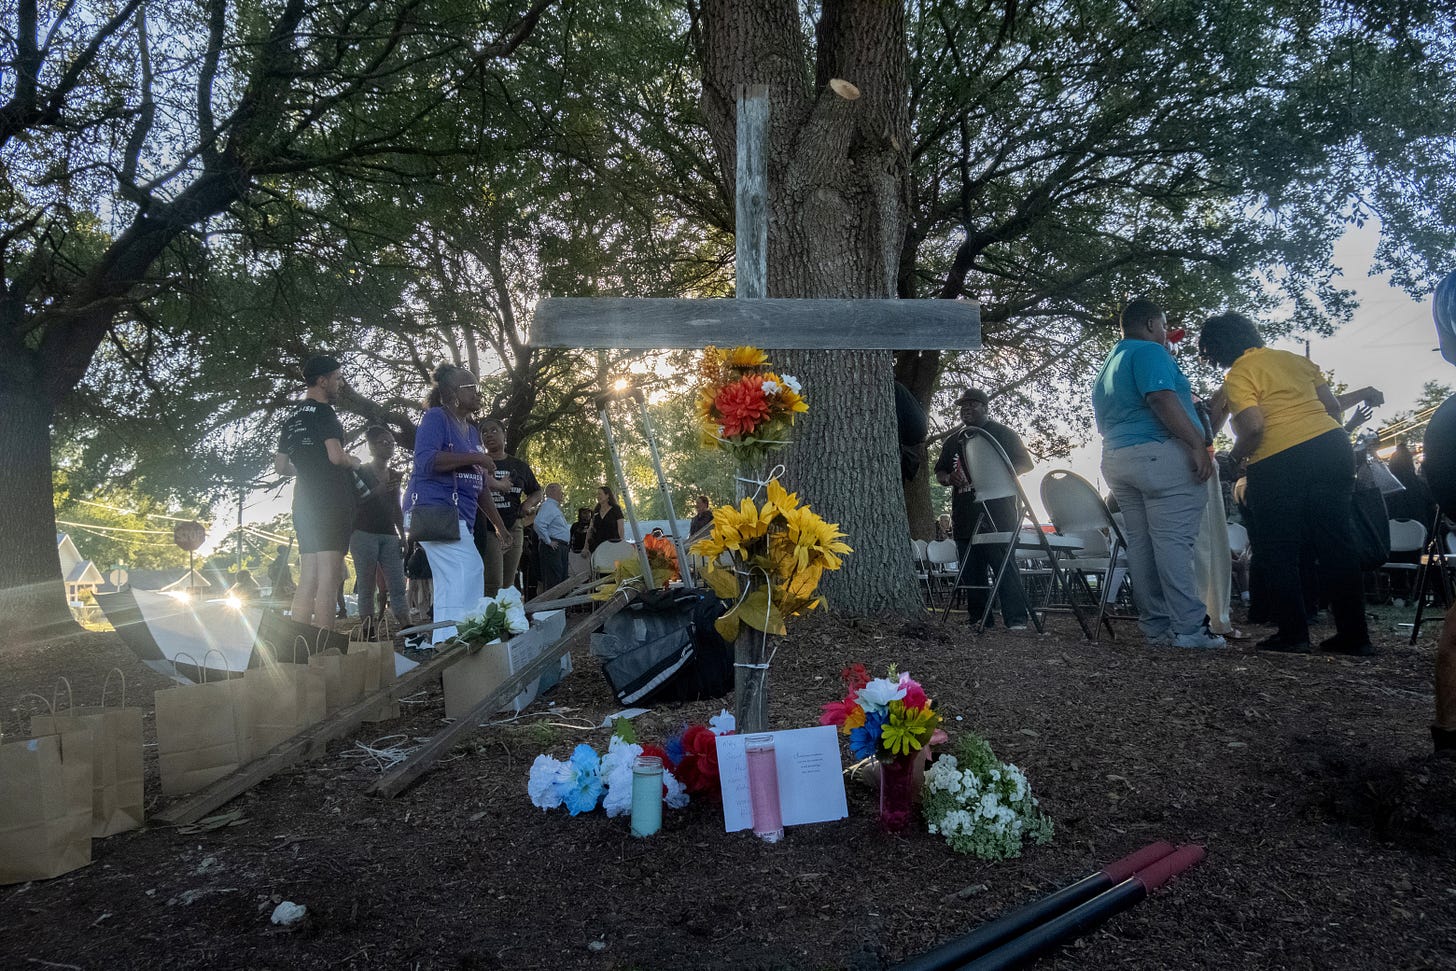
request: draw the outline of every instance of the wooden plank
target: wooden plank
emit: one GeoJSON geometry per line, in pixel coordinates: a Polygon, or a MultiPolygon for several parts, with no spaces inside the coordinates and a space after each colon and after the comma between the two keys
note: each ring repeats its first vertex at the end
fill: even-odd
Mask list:
{"type": "Polygon", "coordinates": [[[538,303],[531,328],[532,347],[647,349],[700,348],[708,343],[729,346],[746,344],[779,349],[974,350],[981,347],[979,304],[972,300],[768,299],[580,298],[544,298],[538,303]]]}
{"type": "Polygon", "coordinates": [[[321,750],[327,742],[345,735],[354,730],[391,694],[408,694],[465,656],[466,650],[460,649],[448,651],[404,674],[393,684],[378,690],[282,743],[269,752],[151,817],[152,821],[170,825],[183,825],[206,817],[230,801],[283,769],[308,756],[311,751],[321,750]]]}
{"type": "Polygon", "coordinates": [[[526,685],[558,663],[560,658],[575,647],[585,642],[608,619],[627,606],[627,598],[619,596],[566,632],[563,636],[464,715],[445,727],[406,760],[384,775],[369,791],[387,797],[394,797],[414,784],[441,757],[448,753],[459,739],[478,730],[483,719],[489,718],[506,705],[526,685]]]}
{"type": "Polygon", "coordinates": [[[769,105],[767,85],[744,85],[737,94],[735,182],[735,253],[736,297],[740,299],[761,299],[767,296],[768,197],[767,156],[769,105]]]}

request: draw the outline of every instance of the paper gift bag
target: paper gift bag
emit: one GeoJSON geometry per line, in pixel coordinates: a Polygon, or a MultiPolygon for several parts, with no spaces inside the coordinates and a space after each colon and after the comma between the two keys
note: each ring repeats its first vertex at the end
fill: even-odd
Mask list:
{"type": "Polygon", "coordinates": [[[118,669],[114,669],[104,682],[99,706],[64,709],[32,717],[32,734],[39,736],[66,733],[82,729],[89,730],[93,738],[92,836],[98,838],[138,828],[144,823],[143,740],[143,709],[126,706],[124,674],[118,669]],[[107,693],[113,674],[121,679],[120,706],[106,706],[107,693]]]}
{"type": "MultiPolygon", "coordinates": [[[[395,681],[395,653],[392,640],[376,641],[350,641],[349,654],[362,653],[370,659],[366,667],[363,692],[366,697],[381,689],[393,685],[395,681]]],[[[365,717],[365,722],[380,722],[399,717],[400,711],[398,702],[392,691],[388,696],[375,710],[365,717]]]]}
{"type": "Polygon", "coordinates": [[[92,802],[92,742],[89,730],[81,729],[0,744],[0,885],[52,878],[91,863],[92,802]]]}
{"type": "Polygon", "coordinates": [[[308,664],[311,669],[319,671],[324,676],[327,714],[332,715],[341,708],[354,704],[362,697],[369,658],[362,652],[340,653],[334,648],[310,657],[308,664]]]}
{"type": "Polygon", "coordinates": [[[303,664],[268,664],[261,667],[249,669],[243,678],[250,738],[249,759],[259,757],[323,719],[327,715],[325,678],[322,671],[303,664]]]}
{"type": "Polygon", "coordinates": [[[245,681],[239,677],[170,687],[155,692],[156,724],[162,793],[172,795],[189,793],[204,787],[235,770],[249,760],[251,747],[245,681]]]}

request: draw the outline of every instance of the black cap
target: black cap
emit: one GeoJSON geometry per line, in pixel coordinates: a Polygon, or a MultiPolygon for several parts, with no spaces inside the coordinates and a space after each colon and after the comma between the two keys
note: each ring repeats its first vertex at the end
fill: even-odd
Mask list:
{"type": "Polygon", "coordinates": [[[977,388],[966,388],[957,399],[958,404],[971,400],[981,401],[979,402],[989,405],[989,395],[984,391],[977,388]]]}
{"type": "Polygon", "coordinates": [[[325,355],[316,355],[307,359],[303,366],[303,375],[305,380],[310,382],[314,379],[331,373],[340,369],[340,363],[332,357],[325,355]]]}

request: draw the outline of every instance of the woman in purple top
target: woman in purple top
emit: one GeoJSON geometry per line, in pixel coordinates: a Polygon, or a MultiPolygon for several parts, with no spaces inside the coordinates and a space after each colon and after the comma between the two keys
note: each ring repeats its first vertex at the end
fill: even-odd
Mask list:
{"type": "MultiPolygon", "coordinates": [[[[415,440],[414,468],[405,499],[406,513],[429,506],[456,506],[459,530],[454,540],[422,542],[433,577],[433,616],[436,621],[458,619],[479,602],[484,586],[484,567],[471,536],[485,475],[494,475],[494,463],[484,451],[478,431],[470,422],[470,416],[480,408],[481,402],[475,376],[463,368],[444,363],[437,368],[415,440]]],[[[510,541],[492,501],[481,507],[507,545],[510,541]]],[[[455,635],[455,627],[435,629],[432,642],[439,643],[455,635]]]]}

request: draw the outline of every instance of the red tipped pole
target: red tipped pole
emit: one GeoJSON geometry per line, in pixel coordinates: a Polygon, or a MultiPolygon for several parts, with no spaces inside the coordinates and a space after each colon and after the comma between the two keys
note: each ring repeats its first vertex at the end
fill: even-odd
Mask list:
{"type": "Polygon", "coordinates": [[[1186,845],[1139,871],[1114,887],[962,966],[958,971],[1002,971],[1027,965],[1046,952],[1077,937],[1115,915],[1133,906],[1170,880],[1204,859],[1205,851],[1202,846],[1186,845]]]}
{"type": "Polygon", "coordinates": [[[927,952],[896,965],[891,971],[941,971],[959,966],[1017,937],[1032,928],[1122,883],[1138,871],[1151,866],[1175,851],[1171,843],[1160,841],[1144,847],[1054,892],[1020,907],[960,937],[954,938],[927,952]]]}

